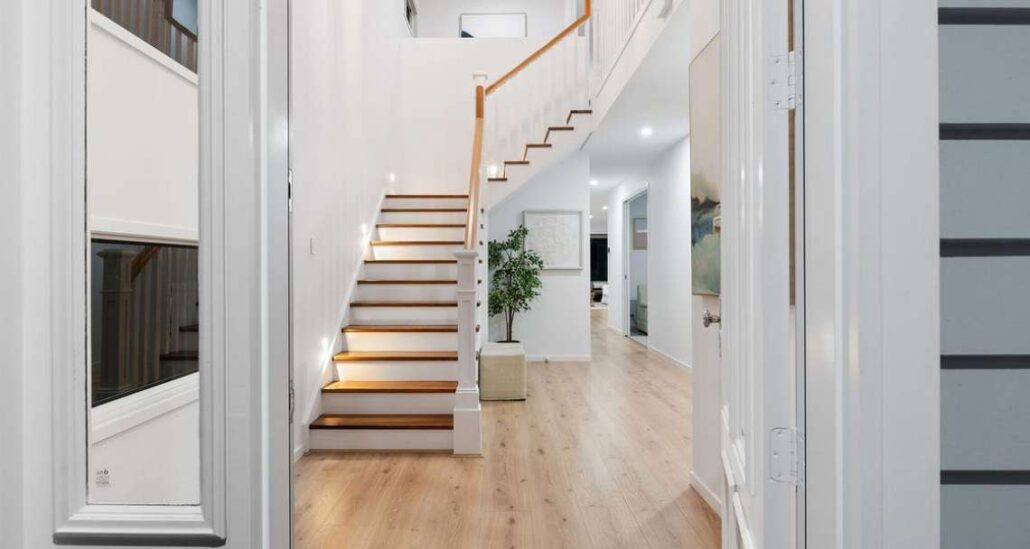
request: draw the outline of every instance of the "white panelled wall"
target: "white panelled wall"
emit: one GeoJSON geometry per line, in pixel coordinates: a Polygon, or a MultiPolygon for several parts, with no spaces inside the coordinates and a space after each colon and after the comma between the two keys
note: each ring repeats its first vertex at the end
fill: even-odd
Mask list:
{"type": "Polygon", "coordinates": [[[291,10],[292,26],[291,151],[293,171],[293,360],[296,401],[294,429],[294,453],[297,458],[306,448],[307,424],[318,415],[321,388],[332,379],[332,355],[340,346],[340,333],[350,296],[383,195],[391,184],[389,174],[397,171],[404,157],[395,145],[398,141],[400,41],[409,36],[401,2],[362,1],[358,2],[296,2],[291,10]]]}

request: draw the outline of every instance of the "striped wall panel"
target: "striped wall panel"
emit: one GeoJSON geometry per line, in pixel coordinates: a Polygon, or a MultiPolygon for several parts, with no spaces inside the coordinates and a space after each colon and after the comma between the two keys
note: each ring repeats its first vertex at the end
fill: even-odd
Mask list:
{"type": "Polygon", "coordinates": [[[947,549],[982,547],[1026,547],[1030,541],[1030,362],[1030,99],[1030,0],[939,0],[941,208],[941,547],[947,549]]]}

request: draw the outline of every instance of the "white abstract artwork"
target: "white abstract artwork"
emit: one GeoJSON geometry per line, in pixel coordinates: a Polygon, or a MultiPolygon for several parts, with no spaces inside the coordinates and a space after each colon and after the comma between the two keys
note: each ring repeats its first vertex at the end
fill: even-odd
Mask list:
{"type": "Polygon", "coordinates": [[[540,255],[544,263],[544,269],[581,269],[583,265],[582,232],[582,212],[576,211],[524,211],[524,224],[528,230],[526,248],[535,251],[540,255]]]}

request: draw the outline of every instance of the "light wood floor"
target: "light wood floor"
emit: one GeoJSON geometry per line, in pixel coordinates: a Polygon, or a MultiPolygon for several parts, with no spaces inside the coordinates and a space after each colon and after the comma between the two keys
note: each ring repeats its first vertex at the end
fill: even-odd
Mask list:
{"type": "Polygon", "coordinates": [[[718,548],[720,521],[688,484],[691,459],[691,383],[688,371],[605,327],[604,310],[593,310],[593,362],[530,364],[527,402],[483,402],[484,457],[460,458],[443,455],[363,454],[315,453],[303,458],[296,468],[295,547],[397,548],[718,548]]]}

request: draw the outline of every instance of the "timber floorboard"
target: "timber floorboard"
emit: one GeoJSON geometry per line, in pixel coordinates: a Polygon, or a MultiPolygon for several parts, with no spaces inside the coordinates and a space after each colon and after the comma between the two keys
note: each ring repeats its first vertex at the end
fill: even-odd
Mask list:
{"type": "Polygon", "coordinates": [[[435,454],[313,453],[301,459],[296,468],[295,548],[687,548],[718,549],[720,526],[718,517],[689,485],[692,387],[688,370],[607,328],[604,310],[592,310],[592,362],[530,363],[529,368],[529,398],[523,402],[483,402],[483,458],[466,458],[435,454]]]}

